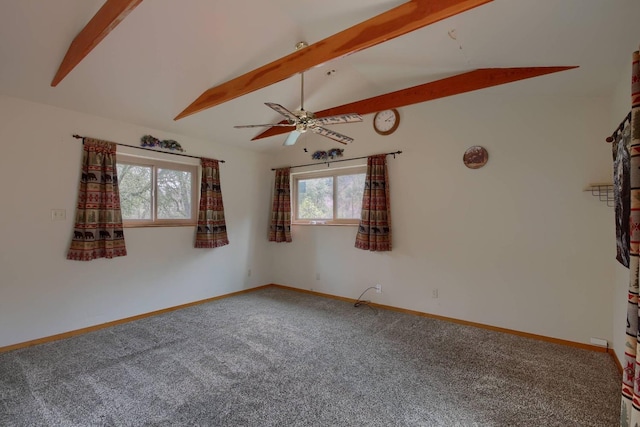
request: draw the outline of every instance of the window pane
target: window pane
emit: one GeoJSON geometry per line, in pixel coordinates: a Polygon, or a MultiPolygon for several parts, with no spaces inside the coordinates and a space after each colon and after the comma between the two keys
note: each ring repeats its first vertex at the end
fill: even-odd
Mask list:
{"type": "Polygon", "coordinates": [[[117,164],[121,209],[123,219],[127,220],[144,219],[151,219],[152,194],[151,189],[151,167],[147,166],[124,164],[117,164]]]}
{"type": "Polygon", "coordinates": [[[157,214],[159,219],[191,219],[191,192],[192,172],[158,168],[157,179],[157,214]]]}
{"type": "Polygon", "coordinates": [[[303,179],[298,180],[298,219],[332,219],[333,215],[333,177],[325,177],[327,178],[303,179]]]}
{"type": "Polygon", "coordinates": [[[337,217],[340,219],[359,219],[361,215],[362,198],[363,194],[365,178],[366,174],[362,173],[363,174],[345,175],[341,175],[337,177],[337,190],[338,194],[337,201],[337,217]]]}

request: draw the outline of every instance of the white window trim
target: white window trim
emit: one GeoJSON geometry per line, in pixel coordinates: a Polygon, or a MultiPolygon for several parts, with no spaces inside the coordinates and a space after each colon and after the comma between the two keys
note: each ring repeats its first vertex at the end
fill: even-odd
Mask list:
{"type": "Polygon", "coordinates": [[[117,163],[145,166],[152,166],[152,180],[154,184],[152,187],[152,219],[123,219],[123,228],[151,227],[168,227],[197,226],[199,205],[200,171],[199,160],[195,159],[191,162],[180,162],[148,156],[143,156],[132,154],[125,152],[118,152],[116,156],[117,163]],[[192,173],[191,197],[192,203],[192,207],[191,218],[185,219],[162,219],[156,218],[157,212],[157,203],[156,172],[157,168],[165,168],[174,170],[187,171],[192,173]]]}
{"type": "Polygon", "coordinates": [[[335,196],[337,188],[337,181],[336,177],[342,175],[349,175],[366,173],[367,165],[358,165],[356,166],[350,166],[339,168],[291,173],[291,187],[292,221],[292,225],[319,226],[358,226],[360,222],[360,218],[354,219],[341,219],[335,218],[337,213],[337,205],[335,196]],[[323,178],[321,177],[334,177],[333,182],[333,192],[334,196],[333,211],[333,219],[329,220],[323,219],[300,219],[297,217],[298,213],[298,181],[301,179],[323,178]]]}

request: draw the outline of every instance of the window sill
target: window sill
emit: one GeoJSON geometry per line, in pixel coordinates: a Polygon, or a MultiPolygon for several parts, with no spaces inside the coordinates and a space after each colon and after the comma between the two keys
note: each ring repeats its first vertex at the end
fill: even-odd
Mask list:
{"type": "Polygon", "coordinates": [[[128,228],[145,228],[149,227],[153,228],[158,227],[193,227],[197,226],[197,223],[145,223],[141,224],[129,223],[123,223],[123,228],[127,229],[128,228]]]}
{"type": "Polygon", "coordinates": [[[360,224],[356,223],[344,223],[322,222],[318,222],[314,223],[306,222],[292,222],[291,226],[337,226],[344,227],[342,226],[352,227],[356,227],[360,224]]]}

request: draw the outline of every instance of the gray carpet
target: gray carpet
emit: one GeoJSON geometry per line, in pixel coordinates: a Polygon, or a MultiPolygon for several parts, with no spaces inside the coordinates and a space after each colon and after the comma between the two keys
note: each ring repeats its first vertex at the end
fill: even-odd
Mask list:
{"type": "Polygon", "coordinates": [[[607,355],[441,321],[367,307],[276,288],[269,288],[193,307],[48,344],[0,354],[0,426],[472,426],[617,426],[620,380],[611,356],[607,355]]]}

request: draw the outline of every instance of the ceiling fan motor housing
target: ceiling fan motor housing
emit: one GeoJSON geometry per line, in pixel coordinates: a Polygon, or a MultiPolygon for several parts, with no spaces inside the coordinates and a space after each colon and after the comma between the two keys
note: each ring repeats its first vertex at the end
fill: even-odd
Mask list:
{"type": "Polygon", "coordinates": [[[315,114],[311,112],[304,110],[296,110],[294,113],[299,119],[296,125],[296,130],[301,133],[306,132],[310,128],[316,125],[315,114]]]}

